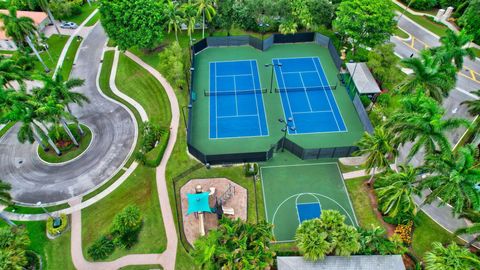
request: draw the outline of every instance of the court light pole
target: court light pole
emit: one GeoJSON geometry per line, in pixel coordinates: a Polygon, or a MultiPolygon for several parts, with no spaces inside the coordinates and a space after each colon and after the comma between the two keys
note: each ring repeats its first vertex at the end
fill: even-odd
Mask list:
{"type": "Polygon", "coordinates": [[[286,119],[286,120],[282,118],[279,118],[278,121],[283,124],[284,124],[284,127],[280,130],[285,133],[283,133],[282,144],[281,151],[284,152],[285,146],[285,142],[288,130],[294,131],[297,129],[289,124],[293,123],[293,119],[294,118],[290,117],[286,119]]]}
{"type": "Polygon", "coordinates": [[[193,104],[189,104],[185,106],[182,106],[182,113],[185,126],[186,130],[188,131],[187,119],[186,116],[187,114],[185,113],[185,109],[188,108],[188,110],[191,110],[193,106],[191,105],[193,104]]]}
{"type": "Polygon", "coordinates": [[[265,66],[266,68],[271,67],[271,76],[270,89],[270,93],[272,93],[273,89],[273,79],[274,71],[274,67],[282,67],[282,64],[280,63],[277,64],[273,63],[271,64],[265,64],[265,66]]]}
{"type": "Polygon", "coordinates": [[[264,48],[264,35],[266,31],[266,30],[270,25],[267,23],[263,23],[263,21],[258,24],[260,28],[261,33],[262,49],[263,52],[264,48]]]}
{"type": "Polygon", "coordinates": [[[43,209],[42,210],[49,216],[49,217],[53,219],[53,226],[54,228],[58,228],[61,224],[62,223],[60,218],[59,217],[55,217],[50,214],[51,213],[47,211],[46,208],[43,207],[41,201],[40,201],[35,204],[43,209]]]}

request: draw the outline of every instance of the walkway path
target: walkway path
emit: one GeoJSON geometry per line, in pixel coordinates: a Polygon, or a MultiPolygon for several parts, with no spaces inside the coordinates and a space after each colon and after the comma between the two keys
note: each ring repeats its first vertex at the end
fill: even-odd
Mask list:
{"type": "MultiPolygon", "coordinates": [[[[174,90],[160,73],[145,63],[141,59],[128,52],[125,54],[153,75],[162,85],[165,89],[171,105],[172,113],[172,118],[170,127],[171,131],[169,140],[162,160],[156,171],[157,190],[159,198],[161,210],[167,237],[167,248],[162,254],[138,254],[128,255],[111,262],[100,262],[96,263],[87,261],[84,257],[82,249],[82,232],[81,211],[76,211],[72,213],[71,253],[73,262],[76,268],[90,270],[99,269],[103,270],[116,269],[129,265],[141,265],[158,264],[162,265],[164,269],[175,269],[176,256],[178,241],[173,215],[169,198],[166,180],[166,166],[174,147],[176,141],[180,118],[179,107],[174,90]]],[[[119,54],[117,49],[113,64],[112,73],[117,70],[119,54]]],[[[110,85],[111,89],[116,89],[115,80],[111,78],[110,85]]],[[[80,201],[72,201],[71,204],[73,208],[80,203],[80,201]]]]}
{"type": "MultiPolygon", "coordinates": [[[[428,216],[439,225],[450,233],[454,233],[457,229],[465,227],[469,225],[468,221],[465,219],[452,216],[452,207],[449,205],[441,206],[437,206],[441,201],[437,199],[430,204],[421,206],[420,209],[428,216]]],[[[347,180],[370,175],[364,170],[358,170],[353,172],[343,173],[343,179],[347,180]]],[[[423,202],[425,197],[431,192],[427,191],[424,191],[421,197],[414,196],[414,200],[416,204],[420,206],[423,202]]],[[[474,237],[470,235],[460,235],[459,238],[467,242],[471,241],[474,237]]],[[[480,243],[476,242],[474,245],[475,247],[480,248],[480,243]]]]}

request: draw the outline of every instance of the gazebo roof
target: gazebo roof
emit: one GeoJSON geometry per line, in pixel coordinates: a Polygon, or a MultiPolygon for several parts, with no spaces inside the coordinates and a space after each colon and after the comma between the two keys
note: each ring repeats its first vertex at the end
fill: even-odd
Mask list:
{"type": "Polygon", "coordinates": [[[188,208],[187,215],[197,212],[206,212],[211,213],[212,211],[209,205],[209,193],[207,192],[202,192],[204,193],[188,194],[187,193],[188,204],[188,208]]]}
{"type": "Polygon", "coordinates": [[[381,91],[378,85],[370,71],[366,63],[361,62],[357,63],[347,63],[346,65],[348,72],[352,75],[353,73],[353,81],[360,94],[373,94],[380,93],[381,91]]]}

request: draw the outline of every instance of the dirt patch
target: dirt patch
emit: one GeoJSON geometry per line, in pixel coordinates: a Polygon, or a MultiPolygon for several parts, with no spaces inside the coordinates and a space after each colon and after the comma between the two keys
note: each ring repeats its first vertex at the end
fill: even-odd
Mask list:
{"type": "Polygon", "coordinates": [[[365,181],[364,186],[365,184],[365,189],[368,193],[369,199],[370,199],[370,203],[377,218],[382,224],[386,230],[389,237],[393,235],[395,230],[395,226],[391,224],[387,223],[383,220],[383,216],[381,212],[378,209],[378,204],[376,196],[372,187],[367,184],[365,181]]]}
{"type": "MultiPolygon", "coordinates": [[[[214,208],[216,204],[217,199],[219,200],[230,188],[231,194],[230,198],[225,201],[223,205],[224,207],[233,209],[234,215],[224,215],[234,219],[239,218],[246,221],[247,217],[247,190],[241,186],[225,178],[214,178],[212,179],[193,179],[186,183],[180,190],[183,226],[184,232],[188,242],[191,244],[200,236],[200,229],[201,215],[203,214],[198,213],[187,215],[188,206],[187,193],[195,193],[197,185],[201,185],[203,192],[211,192],[210,188],[215,188],[215,193],[209,196],[209,202],[210,208],[214,208]]],[[[218,227],[218,219],[216,213],[203,213],[204,227],[205,233],[218,227]]]]}

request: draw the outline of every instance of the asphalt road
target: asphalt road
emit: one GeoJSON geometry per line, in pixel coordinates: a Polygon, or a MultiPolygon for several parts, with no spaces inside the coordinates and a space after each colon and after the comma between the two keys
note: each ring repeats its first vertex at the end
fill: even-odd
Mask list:
{"type": "MultiPolygon", "coordinates": [[[[473,61],[466,58],[464,61],[464,68],[457,76],[456,88],[451,91],[448,97],[444,99],[443,106],[445,110],[445,118],[455,117],[473,120],[473,118],[468,112],[466,106],[460,104],[462,101],[475,99],[477,97],[469,92],[480,89],[480,75],[473,77],[470,71],[470,69],[476,73],[480,73],[480,62],[478,58],[473,61]]],[[[389,40],[395,44],[395,50],[396,54],[403,58],[407,58],[412,55],[417,56],[420,50],[429,47],[435,47],[440,45],[439,38],[417,25],[404,16],[398,21],[398,26],[406,32],[410,34],[414,37],[412,43],[412,38],[404,40],[394,36],[389,40]]],[[[465,131],[464,127],[448,133],[449,139],[453,145],[457,143],[465,131]]],[[[404,160],[410,148],[411,144],[407,144],[400,152],[400,160],[404,160]]],[[[420,153],[411,160],[414,165],[418,165],[422,162],[421,157],[424,156],[420,153]]]]}
{"type": "Polygon", "coordinates": [[[111,177],[123,164],[128,157],[135,140],[135,123],[130,113],[123,107],[104,98],[96,88],[96,79],[104,45],[107,38],[100,24],[98,24],[85,39],[80,49],[78,60],[72,71],[71,77],[85,79],[85,85],[75,90],[84,94],[92,101],[81,108],[72,105],[72,112],[79,118],[80,122],[86,125],[93,131],[94,137],[92,144],[80,158],[71,163],[58,166],[50,166],[40,161],[36,153],[37,144],[21,144],[17,141],[16,133],[19,128],[18,124],[7,133],[0,141],[0,178],[12,184],[11,194],[14,200],[23,203],[35,203],[39,201],[43,203],[52,203],[69,199],[87,192],[111,177]]]}

